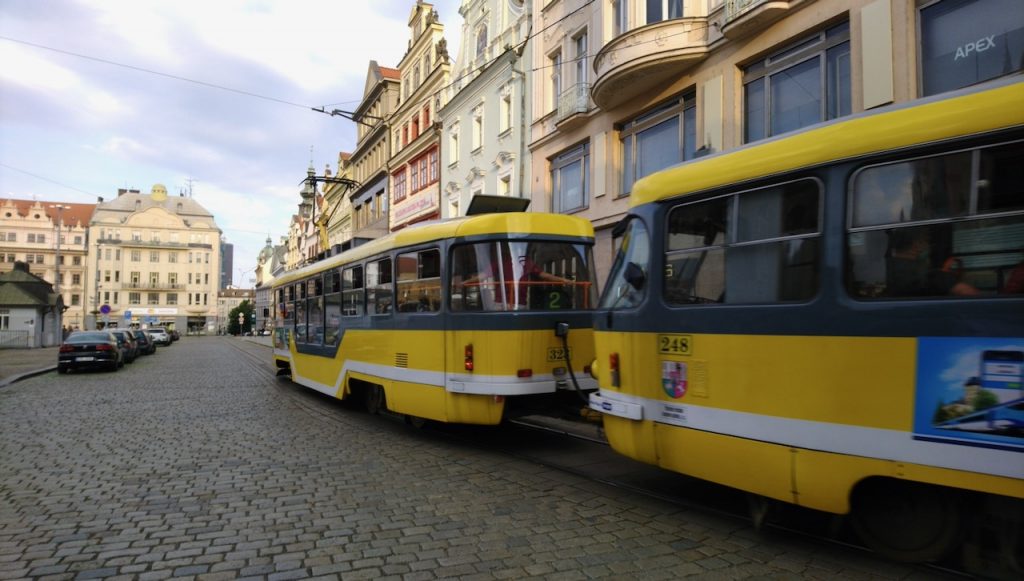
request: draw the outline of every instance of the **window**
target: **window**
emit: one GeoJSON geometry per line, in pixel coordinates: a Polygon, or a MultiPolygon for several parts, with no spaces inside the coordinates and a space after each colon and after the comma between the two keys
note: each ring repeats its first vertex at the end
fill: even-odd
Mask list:
{"type": "Polygon", "coordinates": [[[10,315],[8,309],[2,309],[0,312],[0,330],[10,330],[10,315]]]}
{"type": "Polygon", "coordinates": [[[35,243],[36,241],[36,234],[30,232],[27,236],[27,242],[30,243],[35,243]]]}
{"type": "Polygon", "coordinates": [[[507,85],[501,92],[501,98],[499,104],[499,133],[504,133],[508,131],[512,128],[512,90],[511,85],[507,85]]]}
{"type": "Polygon", "coordinates": [[[623,165],[621,189],[623,195],[630,193],[636,181],[654,172],[694,157],[696,137],[696,94],[688,93],[624,124],[620,131],[623,165]]]}
{"type": "Polygon", "coordinates": [[[964,87],[987,80],[1021,71],[1024,65],[1024,4],[1016,0],[941,0],[927,5],[920,9],[920,46],[922,94],[926,96],[964,87]]]}
{"type": "Polygon", "coordinates": [[[129,301],[128,301],[130,305],[141,305],[141,292],[129,292],[129,301]]]}
{"type": "Polygon", "coordinates": [[[130,256],[130,261],[133,262],[141,262],[141,251],[139,250],[132,250],[130,256]]]}
{"type": "Polygon", "coordinates": [[[159,305],[159,293],[151,292],[147,294],[147,305],[159,305]]]}
{"type": "Polygon", "coordinates": [[[178,293],[167,293],[166,297],[166,301],[168,305],[178,305],[178,293]]]}
{"type": "Polygon", "coordinates": [[[336,269],[325,273],[324,318],[325,322],[324,331],[324,345],[331,346],[337,345],[340,336],[341,328],[341,273],[336,269]]]}
{"type": "Polygon", "coordinates": [[[440,310],[441,301],[440,290],[440,252],[436,249],[432,249],[397,255],[397,300],[399,312],[434,312],[440,310]]]}
{"type": "Polygon", "coordinates": [[[77,235],[75,236],[74,237],[74,244],[79,245],[83,243],[83,239],[81,235],[77,235]]]}
{"type": "Polygon", "coordinates": [[[420,180],[419,165],[417,161],[410,162],[410,181],[409,179],[410,185],[409,189],[410,193],[416,193],[420,188],[420,180]]]}
{"type": "Polygon", "coordinates": [[[178,253],[176,252],[169,252],[168,255],[168,262],[171,263],[177,263],[178,261],[178,253]]]}
{"type": "Polygon", "coordinates": [[[820,184],[814,180],[807,179],[698,202],[682,204],[669,211],[665,261],[664,295],[667,302],[673,305],[717,303],[740,304],[757,304],[811,300],[817,293],[819,282],[820,224],[820,184]]]}
{"type": "Polygon", "coordinates": [[[342,316],[360,316],[364,314],[363,279],[363,266],[354,266],[344,270],[342,274],[342,316]]]}
{"type": "Polygon", "coordinates": [[[149,278],[149,283],[151,288],[156,288],[159,284],[159,272],[151,272],[149,278]]]}
{"type": "Polygon", "coordinates": [[[375,262],[367,263],[366,268],[367,309],[370,314],[389,314],[392,309],[393,298],[392,283],[391,258],[386,258],[375,262]]]}
{"type": "Polygon", "coordinates": [[[160,254],[159,251],[150,251],[150,254],[149,259],[151,263],[156,263],[160,262],[159,257],[160,254]]]}
{"type": "Polygon", "coordinates": [[[857,172],[852,183],[848,242],[848,289],[853,296],[863,299],[912,298],[960,298],[1014,296],[1024,292],[1024,201],[1019,194],[1024,174],[1024,143],[1020,142],[869,167],[857,172]]]}
{"type": "Polygon", "coordinates": [[[71,305],[74,306],[79,306],[81,303],[80,295],[78,294],[72,294],[71,297],[71,305]]]}
{"type": "Polygon", "coordinates": [[[851,114],[851,93],[849,23],[843,23],[791,45],[744,69],[744,140],[748,143],[823,121],[851,114]]]}
{"type": "Polygon", "coordinates": [[[430,184],[437,182],[439,178],[438,169],[438,157],[439,153],[436,148],[431,151],[427,154],[428,172],[428,178],[430,184]]]}
{"type": "Polygon", "coordinates": [[[566,213],[587,208],[589,204],[589,143],[583,143],[561,153],[550,160],[551,166],[552,198],[552,211],[558,213],[566,213]]]}
{"type": "Polygon", "coordinates": [[[141,282],[141,272],[130,272],[130,278],[131,284],[137,287],[141,282]]]}
{"type": "Polygon", "coordinates": [[[549,55],[550,81],[551,99],[549,105],[549,110],[555,111],[558,107],[558,102],[562,92],[562,80],[561,76],[562,58],[561,52],[559,51],[549,55]]]}
{"type": "Polygon", "coordinates": [[[471,141],[471,151],[477,151],[482,147],[483,141],[483,137],[484,123],[483,119],[484,111],[483,105],[479,105],[473,109],[472,114],[473,119],[471,141]]]}
{"type": "Polygon", "coordinates": [[[449,164],[453,165],[459,162],[459,126],[456,122],[451,128],[449,132],[448,146],[449,152],[449,164]]]}
{"type": "Polygon", "coordinates": [[[172,273],[168,273],[168,284],[173,286],[177,284],[178,277],[176,272],[170,272],[172,273]]]}
{"type": "Polygon", "coordinates": [[[476,51],[475,56],[478,58],[484,55],[488,44],[488,32],[486,24],[482,24],[478,29],[476,35],[476,51]]]}
{"type": "Polygon", "coordinates": [[[75,266],[81,266],[82,264],[82,257],[80,256],[76,256],[72,257],[72,265],[75,266]]]}
{"type": "Polygon", "coordinates": [[[504,311],[582,309],[592,307],[594,298],[592,263],[589,246],[562,242],[514,242],[505,240],[458,245],[452,249],[449,306],[454,311],[504,311]]]}
{"type": "Polygon", "coordinates": [[[646,21],[648,24],[670,19],[681,18],[683,14],[683,4],[682,0],[646,0],[646,21]]]}
{"type": "Polygon", "coordinates": [[[613,21],[612,25],[613,37],[619,36],[625,33],[629,30],[629,0],[613,0],[612,5],[613,21]]]}
{"type": "Polygon", "coordinates": [[[111,271],[105,269],[104,274],[104,282],[110,282],[111,280],[111,271]]]}
{"type": "Polygon", "coordinates": [[[511,175],[500,176],[498,182],[498,194],[502,196],[511,196],[511,175]]]}
{"type": "Polygon", "coordinates": [[[76,286],[81,284],[81,274],[77,273],[73,273],[72,276],[72,286],[76,286]]]}
{"type": "Polygon", "coordinates": [[[394,198],[396,202],[405,198],[407,193],[406,188],[406,173],[404,167],[393,175],[394,193],[394,198]]]}
{"type": "Polygon", "coordinates": [[[588,49],[587,42],[587,34],[585,30],[573,39],[575,50],[576,83],[582,85],[588,84],[588,70],[587,53],[588,49]]]}

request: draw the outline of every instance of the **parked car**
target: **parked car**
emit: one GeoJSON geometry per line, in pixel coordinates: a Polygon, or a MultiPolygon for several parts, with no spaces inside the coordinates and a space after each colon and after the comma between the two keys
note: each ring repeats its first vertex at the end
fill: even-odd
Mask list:
{"type": "Polygon", "coordinates": [[[72,332],[64,341],[59,349],[58,358],[58,373],[65,374],[72,370],[87,368],[101,368],[115,371],[124,364],[122,354],[122,350],[117,339],[110,331],[80,331],[72,332]]]}
{"type": "Polygon", "coordinates": [[[134,335],[130,330],[120,329],[111,330],[111,332],[117,339],[124,352],[124,363],[131,363],[139,356],[138,347],[138,343],[134,335]]]}
{"type": "Polygon", "coordinates": [[[168,346],[171,344],[171,340],[170,336],[164,328],[160,327],[153,327],[146,330],[153,338],[154,342],[158,345],[168,346]]]}
{"type": "Polygon", "coordinates": [[[132,332],[139,344],[139,353],[147,355],[155,353],[156,349],[156,345],[150,336],[144,331],[136,329],[132,332]]]}
{"type": "Polygon", "coordinates": [[[168,332],[171,338],[172,342],[177,341],[180,339],[180,333],[176,330],[170,329],[172,330],[168,330],[168,332]]]}

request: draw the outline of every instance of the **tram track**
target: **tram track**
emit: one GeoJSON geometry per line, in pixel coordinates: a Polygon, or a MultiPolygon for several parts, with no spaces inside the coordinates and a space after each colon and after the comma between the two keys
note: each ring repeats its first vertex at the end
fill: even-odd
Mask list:
{"type": "MultiPolygon", "coordinates": [[[[431,423],[427,429],[418,429],[422,437],[436,438],[451,443],[499,453],[620,490],[664,502],[682,510],[722,519],[771,534],[860,557],[882,559],[868,549],[847,538],[841,518],[780,503],[771,505],[775,513],[758,528],[752,521],[746,494],[733,489],[670,472],[617,455],[602,437],[572,429],[560,428],[559,424],[516,417],[498,428],[431,423]],[[579,457],[572,449],[585,446],[597,459],[591,464],[574,464],[565,458],[579,457]],[[602,448],[604,452],[595,453],[594,448],[602,448]]],[[[352,426],[368,425],[345,419],[354,409],[335,399],[305,388],[277,376],[270,364],[269,349],[261,345],[264,355],[232,343],[245,362],[265,378],[278,394],[312,419],[352,426]]],[[[971,579],[977,577],[954,566],[939,564],[907,564],[907,578],[919,575],[941,579],[971,579]]],[[[382,411],[381,417],[400,423],[403,415],[382,411]]]]}

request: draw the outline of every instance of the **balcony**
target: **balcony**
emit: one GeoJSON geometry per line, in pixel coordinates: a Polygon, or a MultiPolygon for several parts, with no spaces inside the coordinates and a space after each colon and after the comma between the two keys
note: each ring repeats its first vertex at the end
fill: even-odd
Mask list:
{"type": "Polygon", "coordinates": [[[590,102],[590,83],[578,83],[562,93],[559,97],[555,122],[558,128],[563,131],[582,123],[586,118],[586,113],[591,109],[590,102]]]}
{"type": "Polygon", "coordinates": [[[601,49],[595,59],[596,78],[592,91],[592,97],[597,106],[608,109],[635,97],[657,91],[676,80],[683,74],[703,61],[708,56],[708,17],[692,17],[668,20],[654,23],[631,30],[615,38],[601,49]]]}
{"type": "Polygon", "coordinates": [[[146,290],[150,291],[167,290],[176,291],[185,289],[185,285],[180,283],[158,282],[154,283],[150,282],[127,282],[122,284],[122,289],[127,290],[146,290]]]}
{"type": "Polygon", "coordinates": [[[722,34],[730,40],[739,39],[758,31],[763,30],[789,13],[814,0],[725,0],[722,34]]]}

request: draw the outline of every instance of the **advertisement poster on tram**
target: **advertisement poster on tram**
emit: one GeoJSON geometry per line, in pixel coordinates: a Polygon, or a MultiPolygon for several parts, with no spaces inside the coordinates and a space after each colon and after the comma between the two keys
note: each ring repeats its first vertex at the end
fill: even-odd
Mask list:
{"type": "Polygon", "coordinates": [[[918,439],[1024,451],[1024,338],[918,338],[914,434],[918,439]]]}

